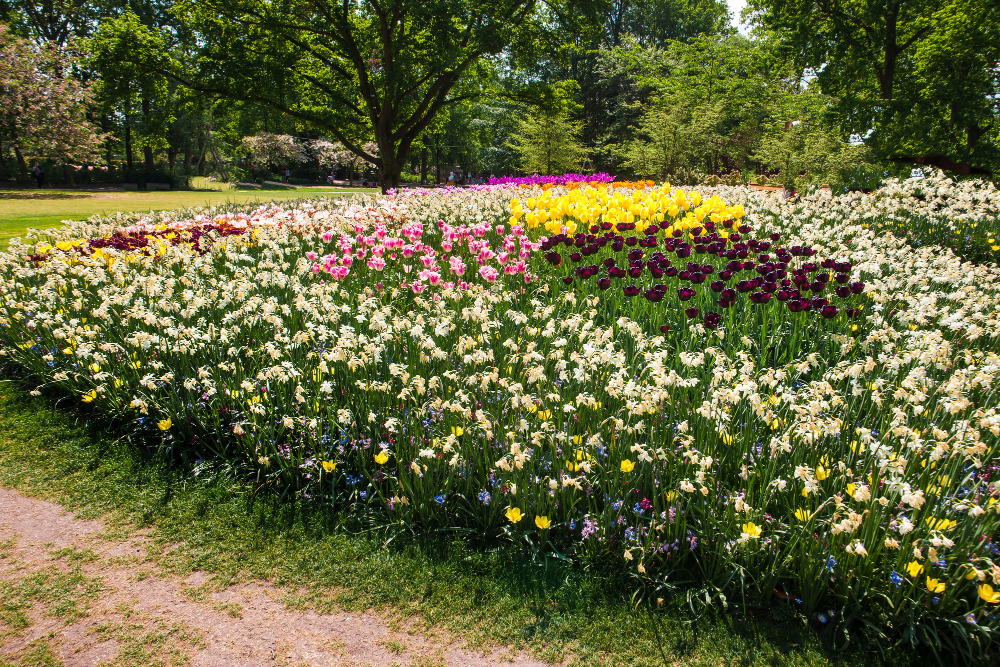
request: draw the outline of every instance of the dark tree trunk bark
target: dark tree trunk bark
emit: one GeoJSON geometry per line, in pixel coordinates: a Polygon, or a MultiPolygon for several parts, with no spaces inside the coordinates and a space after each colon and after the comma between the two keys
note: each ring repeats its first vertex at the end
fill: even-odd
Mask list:
{"type": "Polygon", "coordinates": [[[15,143],[14,146],[14,150],[22,181],[28,181],[28,166],[20,149],[15,143]]]}
{"type": "Polygon", "coordinates": [[[877,72],[880,88],[880,97],[884,100],[893,100],[894,76],[898,54],[897,31],[898,6],[892,5],[887,9],[886,16],[885,51],[882,68],[877,72]]]}
{"type": "Polygon", "coordinates": [[[131,128],[130,124],[126,124],[125,131],[125,142],[126,162],[129,173],[134,170],[134,162],[133,149],[131,135],[131,128]]]}
{"type": "Polygon", "coordinates": [[[427,150],[425,146],[421,152],[421,184],[425,185],[427,182],[427,150]]]}
{"type": "MultiPolygon", "coordinates": [[[[151,173],[154,168],[154,155],[151,147],[146,143],[143,147],[144,160],[145,164],[145,169],[147,173],[151,173]]],[[[144,124],[147,132],[150,124],[150,118],[151,112],[149,99],[144,96],[141,102],[144,124]]]]}
{"type": "Polygon", "coordinates": [[[386,155],[380,154],[380,159],[377,168],[379,183],[382,193],[386,193],[390,189],[396,189],[399,187],[402,168],[402,162],[398,160],[393,159],[390,154],[386,155]]]}

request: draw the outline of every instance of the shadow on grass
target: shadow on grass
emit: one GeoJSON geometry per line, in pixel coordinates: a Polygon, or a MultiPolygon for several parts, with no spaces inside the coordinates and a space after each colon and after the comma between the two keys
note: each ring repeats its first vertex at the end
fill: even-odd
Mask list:
{"type": "Polygon", "coordinates": [[[80,193],[80,194],[61,192],[48,192],[44,190],[32,190],[22,191],[0,190],[0,200],[61,200],[84,199],[92,197],[94,193],[80,193]]]}
{"type": "MultiPolygon", "coordinates": [[[[290,605],[323,611],[379,609],[430,626],[442,626],[473,644],[527,646],[541,658],[557,661],[569,654],[580,664],[653,665],[692,664],[760,665],[885,664],[869,646],[855,644],[843,654],[832,650],[827,640],[780,607],[751,614],[713,610],[694,619],[681,595],[665,600],[661,610],[633,607],[631,580],[613,568],[587,570],[564,562],[537,560],[508,542],[476,547],[452,533],[402,534],[387,545],[372,532],[361,533],[356,518],[325,502],[293,497],[255,487],[254,480],[218,462],[167,460],[147,445],[119,435],[121,430],[64,400],[32,397],[9,381],[0,391],[0,483],[60,503],[86,517],[103,517],[124,531],[154,526],[151,554],[165,571],[182,575],[198,569],[210,573],[221,587],[258,578],[284,588],[290,605]]],[[[914,664],[905,654],[894,652],[890,665],[914,664]]]]}

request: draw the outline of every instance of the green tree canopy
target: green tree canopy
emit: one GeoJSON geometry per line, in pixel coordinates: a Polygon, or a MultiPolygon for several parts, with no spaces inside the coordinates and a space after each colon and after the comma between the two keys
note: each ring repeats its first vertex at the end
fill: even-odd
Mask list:
{"type": "Polygon", "coordinates": [[[179,13],[197,33],[201,44],[197,72],[190,72],[187,80],[196,88],[232,99],[254,101],[284,111],[308,127],[318,128],[378,168],[380,181],[385,188],[398,186],[400,171],[414,143],[442,110],[482,93],[475,87],[475,73],[484,56],[501,53],[511,42],[517,29],[533,18],[536,0],[498,0],[489,4],[464,0],[364,0],[356,3],[331,0],[197,0],[183,0],[178,7],[179,13]],[[379,148],[377,157],[364,150],[364,142],[373,139],[379,148]]]}

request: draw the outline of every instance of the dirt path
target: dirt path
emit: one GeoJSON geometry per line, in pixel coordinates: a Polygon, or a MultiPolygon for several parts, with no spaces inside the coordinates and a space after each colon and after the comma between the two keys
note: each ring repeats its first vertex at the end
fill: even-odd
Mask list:
{"type": "Polygon", "coordinates": [[[221,591],[204,585],[210,577],[198,572],[184,579],[164,575],[146,556],[144,537],[138,534],[125,541],[110,538],[102,521],[77,520],[56,504],[29,498],[7,489],[0,489],[0,663],[62,665],[66,667],[182,665],[203,666],[249,666],[404,665],[437,666],[546,665],[509,651],[469,652],[450,640],[409,632],[374,613],[321,615],[314,612],[289,610],[280,600],[287,591],[260,584],[234,586],[221,591]]]}

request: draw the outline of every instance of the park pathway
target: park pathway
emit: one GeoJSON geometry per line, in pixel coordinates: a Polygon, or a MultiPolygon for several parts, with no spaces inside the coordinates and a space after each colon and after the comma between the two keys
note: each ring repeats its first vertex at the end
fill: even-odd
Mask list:
{"type": "Polygon", "coordinates": [[[325,614],[291,609],[281,600],[292,592],[262,583],[241,584],[221,590],[211,585],[209,575],[197,572],[183,579],[162,571],[147,556],[142,533],[124,537],[108,530],[103,521],[79,520],[58,505],[0,488],[0,661],[34,665],[47,655],[65,667],[182,665],[251,667],[260,665],[315,666],[337,665],[490,666],[498,665],[539,666],[547,665],[501,647],[479,652],[462,649],[453,638],[417,632],[375,613],[341,613],[325,614]]]}

